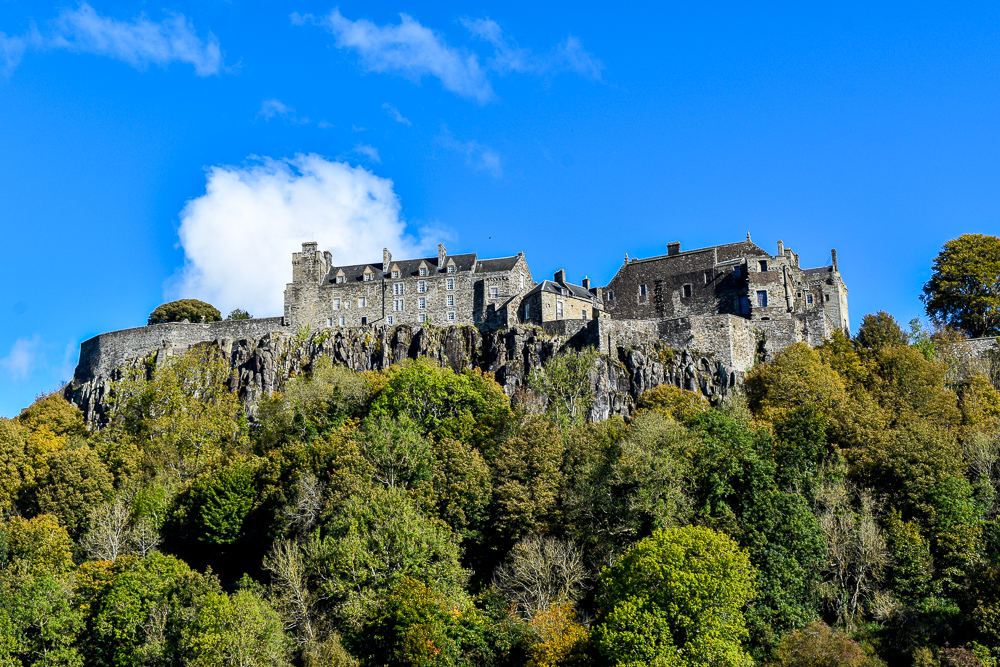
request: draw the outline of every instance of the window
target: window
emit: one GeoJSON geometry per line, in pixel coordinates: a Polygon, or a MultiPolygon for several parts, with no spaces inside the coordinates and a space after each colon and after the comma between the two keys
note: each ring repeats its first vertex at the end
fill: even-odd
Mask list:
{"type": "Polygon", "coordinates": [[[422,281],[418,281],[418,293],[425,293],[426,291],[426,281],[420,280],[422,281]]]}
{"type": "Polygon", "coordinates": [[[419,275],[422,276],[426,276],[427,274],[427,268],[425,267],[421,267],[419,270],[419,275]]]}
{"type": "Polygon", "coordinates": [[[748,296],[741,296],[738,298],[739,304],[739,313],[742,315],[746,315],[750,312],[748,296]]]}
{"type": "Polygon", "coordinates": [[[756,292],[757,300],[757,305],[760,307],[767,307],[767,292],[763,290],[759,290],[756,292]]]}
{"type": "Polygon", "coordinates": [[[341,306],[341,299],[339,298],[334,298],[333,303],[333,309],[335,310],[339,310],[341,306]]]}
{"type": "Polygon", "coordinates": [[[706,284],[710,283],[713,278],[713,272],[711,271],[706,270],[704,273],[704,277],[705,283],[706,284]]]}
{"type": "Polygon", "coordinates": [[[404,301],[405,300],[401,299],[394,300],[394,304],[393,311],[404,311],[404,301]]]}
{"type": "Polygon", "coordinates": [[[333,318],[331,317],[332,318],[328,318],[327,324],[332,327],[333,325],[333,318]]]}
{"type": "Polygon", "coordinates": [[[400,274],[399,270],[393,270],[392,273],[392,278],[397,279],[399,278],[399,274],[400,274]]]}
{"type": "Polygon", "coordinates": [[[453,265],[449,265],[447,268],[447,272],[450,273],[455,273],[455,266],[453,265]]]}
{"type": "Polygon", "coordinates": [[[359,307],[363,308],[367,307],[367,304],[366,297],[360,297],[358,301],[359,307]]]}
{"type": "Polygon", "coordinates": [[[351,301],[349,300],[345,300],[344,305],[345,309],[350,309],[351,307],[351,301]]]}
{"type": "Polygon", "coordinates": [[[448,321],[455,321],[455,313],[454,311],[450,311],[447,313],[447,317],[448,321]]]}
{"type": "Polygon", "coordinates": [[[581,312],[581,319],[586,320],[587,318],[587,313],[586,309],[583,309],[581,312]]]}
{"type": "Polygon", "coordinates": [[[367,325],[367,317],[362,317],[361,320],[361,325],[367,325]]]}
{"type": "Polygon", "coordinates": [[[763,272],[767,272],[768,270],[768,265],[767,261],[760,261],[759,263],[760,271],[763,272]]]}
{"type": "Polygon", "coordinates": [[[688,284],[684,284],[686,285],[683,285],[683,294],[685,298],[690,298],[692,294],[692,285],[688,284]]]}
{"type": "Polygon", "coordinates": [[[807,304],[809,305],[813,305],[814,301],[814,299],[813,295],[809,294],[811,295],[807,295],[807,304]]]}
{"type": "Polygon", "coordinates": [[[420,313],[418,317],[419,322],[423,323],[426,322],[426,314],[424,313],[420,313]]]}
{"type": "Polygon", "coordinates": [[[421,309],[425,309],[426,307],[426,298],[424,297],[419,297],[418,300],[418,308],[421,309]]]}
{"type": "Polygon", "coordinates": [[[345,282],[345,276],[337,276],[336,281],[336,282],[341,284],[345,282]]]}
{"type": "Polygon", "coordinates": [[[640,285],[639,294],[642,298],[646,296],[646,286],[647,285],[644,284],[640,285]]]}
{"type": "Polygon", "coordinates": [[[454,290],[454,279],[452,278],[448,278],[446,288],[447,286],[447,290],[454,290]]]}
{"type": "Polygon", "coordinates": [[[389,315],[391,316],[387,316],[387,322],[389,325],[393,325],[394,324],[394,320],[393,316],[389,315]]]}
{"type": "Polygon", "coordinates": [[[557,318],[562,318],[563,316],[563,302],[561,301],[557,301],[556,304],[556,314],[557,318]]]}
{"type": "Polygon", "coordinates": [[[404,293],[403,289],[405,284],[401,283],[394,283],[393,287],[394,295],[401,295],[404,293]]]}
{"type": "Polygon", "coordinates": [[[499,297],[499,288],[496,286],[493,286],[489,287],[489,296],[491,299],[495,299],[499,297]]]}
{"type": "Polygon", "coordinates": [[[371,272],[367,272],[365,273],[364,274],[364,281],[371,281],[372,279],[372,274],[371,272]]]}
{"type": "Polygon", "coordinates": [[[446,299],[446,305],[449,307],[454,307],[455,304],[455,300],[454,295],[448,295],[446,299]]]}
{"type": "Polygon", "coordinates": [[[346,317],[340,317],[340,318],[339,322],[340,326],[346,326],[346,317]]]}
{"type": "Polygon", "coordinates": [[[830,295],[826,294],[825,296],[824,294],[824,301],[828,302],[830,299],[830,295]]]}
{"type": "Polygon", "coordinates": [[[613,301],[614,299],[614,293],[613,291],[609,291],[608,294],[608,301],[613,301]]]}

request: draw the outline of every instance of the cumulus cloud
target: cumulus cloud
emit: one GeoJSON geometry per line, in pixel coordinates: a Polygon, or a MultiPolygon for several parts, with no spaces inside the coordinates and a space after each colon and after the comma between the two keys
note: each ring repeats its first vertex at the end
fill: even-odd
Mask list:
{"type": "Polygon", "coordinates": [[[397,122],[408,126],[412,125],[411,121],[402,115],[400,111],[388,103],[383,103],[382,108],[397,122]]]}
{"type": "Polygon", "coordinates": [[[377,150],[375,147],[365,144],[359,143],[354,147],[353,152],[366,157],[372,162],[381,164],[381,159],[377,150]]]}
{"type": "Polygon", "coordinates": [[[364,168],[328,160],[315,154],[299,155],[289,160],[262,158],[243,166],[215,166],[208,170],[206,193],[188,202],[182,212],[179,234],[186,262],[178,276],[166,288],[168,298],[197,298],[208,301],[224,312],[240,307],[259,317],[280,315],[283,311],[283,288],[291,279],[291,253],[301,250],[303,241],[317,241],[320,249],[331,251],[334,263],[381,262],[381,249],[388,246],[395,256],[414,256],[427,250],[407,230],[391,180],[379,177],[364,168]]]}
{"type": "Polygon", "coordinates": [[[8,355],[0,359],[0,366],[4,369],[11,380],[17,381],[26,378],[37,366],[39,359],[40,338],[37,334],[31,338],[20,337],[14,342],[8,355]]]}
{"type": "Polygon", "coordinates": [[[141,70],[152,64],[164,67],[175,62],[191,64],[198,76],[218,75],[223,65],[222,51],[217,39],[210,31],[205,39],[199,37],[192,23],[183,14],[172,14],[158,23],[144,16],[125,21],[99,15],[88,3],[82,2],[76,9],[65,9],[42,31],[34,30],[22,37],[8,37],[0,32],[0,64],[9,73],[16,66],[27,47],[42,49],[63,49],[73,52],[107,56],[121,61],[141,70]]]}
{"type": "Polygon", "coordinates": [[[492,45],[493,53],[481,64],[479,54],[467,48],[450,46],[442,35],[423,25],[407,14],[400,14],[401,23],[380,26],[365,19],[349,20],[336,9],[320,18],[311,15],[292,14],[292,24],[302,25],[308,23],[321,25],[335,35],[337,47],[358,53],[362,67],[371,72],[398,74],[416,82],[427,76],[438,78],[445,89],[458,95],[484,103],[495,97],[489,77],[491,73],[502,75],[513,73],[543,75],[570,72],[600,81],[603,63],[585,50],[579,38],[571,36],[545,54],[536,54],[529,49],[520,47],[513,38],[505,34],[497,22],[489,19],[462,19],[462,23],[473,37],[492,45]]]}

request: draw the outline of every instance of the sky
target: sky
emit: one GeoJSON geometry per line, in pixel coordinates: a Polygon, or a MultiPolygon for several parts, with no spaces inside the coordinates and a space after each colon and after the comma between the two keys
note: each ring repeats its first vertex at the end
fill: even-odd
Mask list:
{"type": "Polygon", "coordinates": [[[155,306],[176,298],[201,298],[226,313],[239,307],[258,317],[279,315],[292,252],[314,239],[340,263],[380,261],[382,246],[398,257],[447,250],[500,258],[524,251],[536,281],[564,268],[570,281],[606,285],[625,258],[661,255],[672,240],[689,249],[751,238],[773,254],[779,239],[800,255],[802,266],[825,266],[834,247],[849,294],[852,328],[864,314],[885,309],[903,323],[923,315],[919,294],[942,243],[963,233],[997,234],[1000,221],[1000,3],[926,3],[520,3],[262,1],[48,2],[0,1],[0,227],[4,232],[0,282],[0,415],[15,415],[38,394],[55,390],[72,377],[81,342],[102,332],[143,325],[155,306]]]}

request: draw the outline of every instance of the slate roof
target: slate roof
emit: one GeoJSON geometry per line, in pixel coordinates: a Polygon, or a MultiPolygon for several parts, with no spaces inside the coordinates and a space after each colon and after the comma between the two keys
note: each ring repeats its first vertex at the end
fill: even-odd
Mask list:
{"type": "Polygon", "coordinates": [[[542,291],[562,295],[562,288],[566,288],[573,297],[589,300],[595,299],[601,304],[601,300],[597,296],[588,290],[581,286],[567,283],[562,284],[547,280],[543,280],[525,294],[527,296],[542,291]]]}
{"type": "MultiPolygon", "coordinates": [[[[333,282],[339,271],[344,270],[345,283],[359,282],[363,280],[363,276],[365,269],[370,267],[374,280],[380,280],[382,276],[382,261],[376,263],[341,266],[332,266],[327,276],[327,282],[333,282]]],[[[426,258],[391,260],[390,265],[390,272],[393,266],[399,267],[401,277],[406,278],[419,275],[419,269],[422,263],[427,267],[429,276],[438,273],[438,256],[426,258]]],[[[469,272],[476,262],[476,254],[468,254],[445,256],[445,267],[449,260],[453,260],[456,267],[456,272],[469,272]]]]}
{"type": "Polygon", "coordinates": [[[809,274],[817,274],[830,273],[834,270],[832,266],[828,266],[822,267],[808,269],[804,269],[802,273],[809,274]]]}

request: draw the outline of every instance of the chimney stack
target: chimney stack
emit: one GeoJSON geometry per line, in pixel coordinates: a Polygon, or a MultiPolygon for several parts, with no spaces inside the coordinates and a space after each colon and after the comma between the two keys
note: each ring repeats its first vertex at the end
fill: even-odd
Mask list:
{"type": "Polygon", "coordinates": [[[839,271],[838,266],[838,262],[837,253],[836,249],[832,249],[831,251],[833,271],[838,272],[839,271]]]}
{"type": "Polygon", "coordinates": [[[783,241],[779,240],[778,241],[778,256],[783,256],[784,254],[784,246],[783,241]]]}
{"type": "Polygon", "coordinates": [[[439,243],[438,246],[438,271],[445,271],[446,250],[444,245],[439,243]]]}
{"type": "Polygon", "coordinates": [[[590,282],[589,277],[585,276],[582,282],[582,286],[587,290],[589,291],[590,289],[590,282]]]}
{"type": "Polygon", "coordinates": [[[566,284],[566,279],[565,270],[562,269],[555,272],[554,277],[554,281],[560,284],[566,284]]]}
{"type": "Polygon", "coordinates": [[[681,251],[681,242],[672,242],[667,244],[667,252],[668,256],[673,255],[678,255],[681,251]]]}
{"type": "Polygon", "coordinates": [[[383,248],[383,276],[388,273],[391,265],[392,257],[390,253],[387,248],[383,248]]]}

